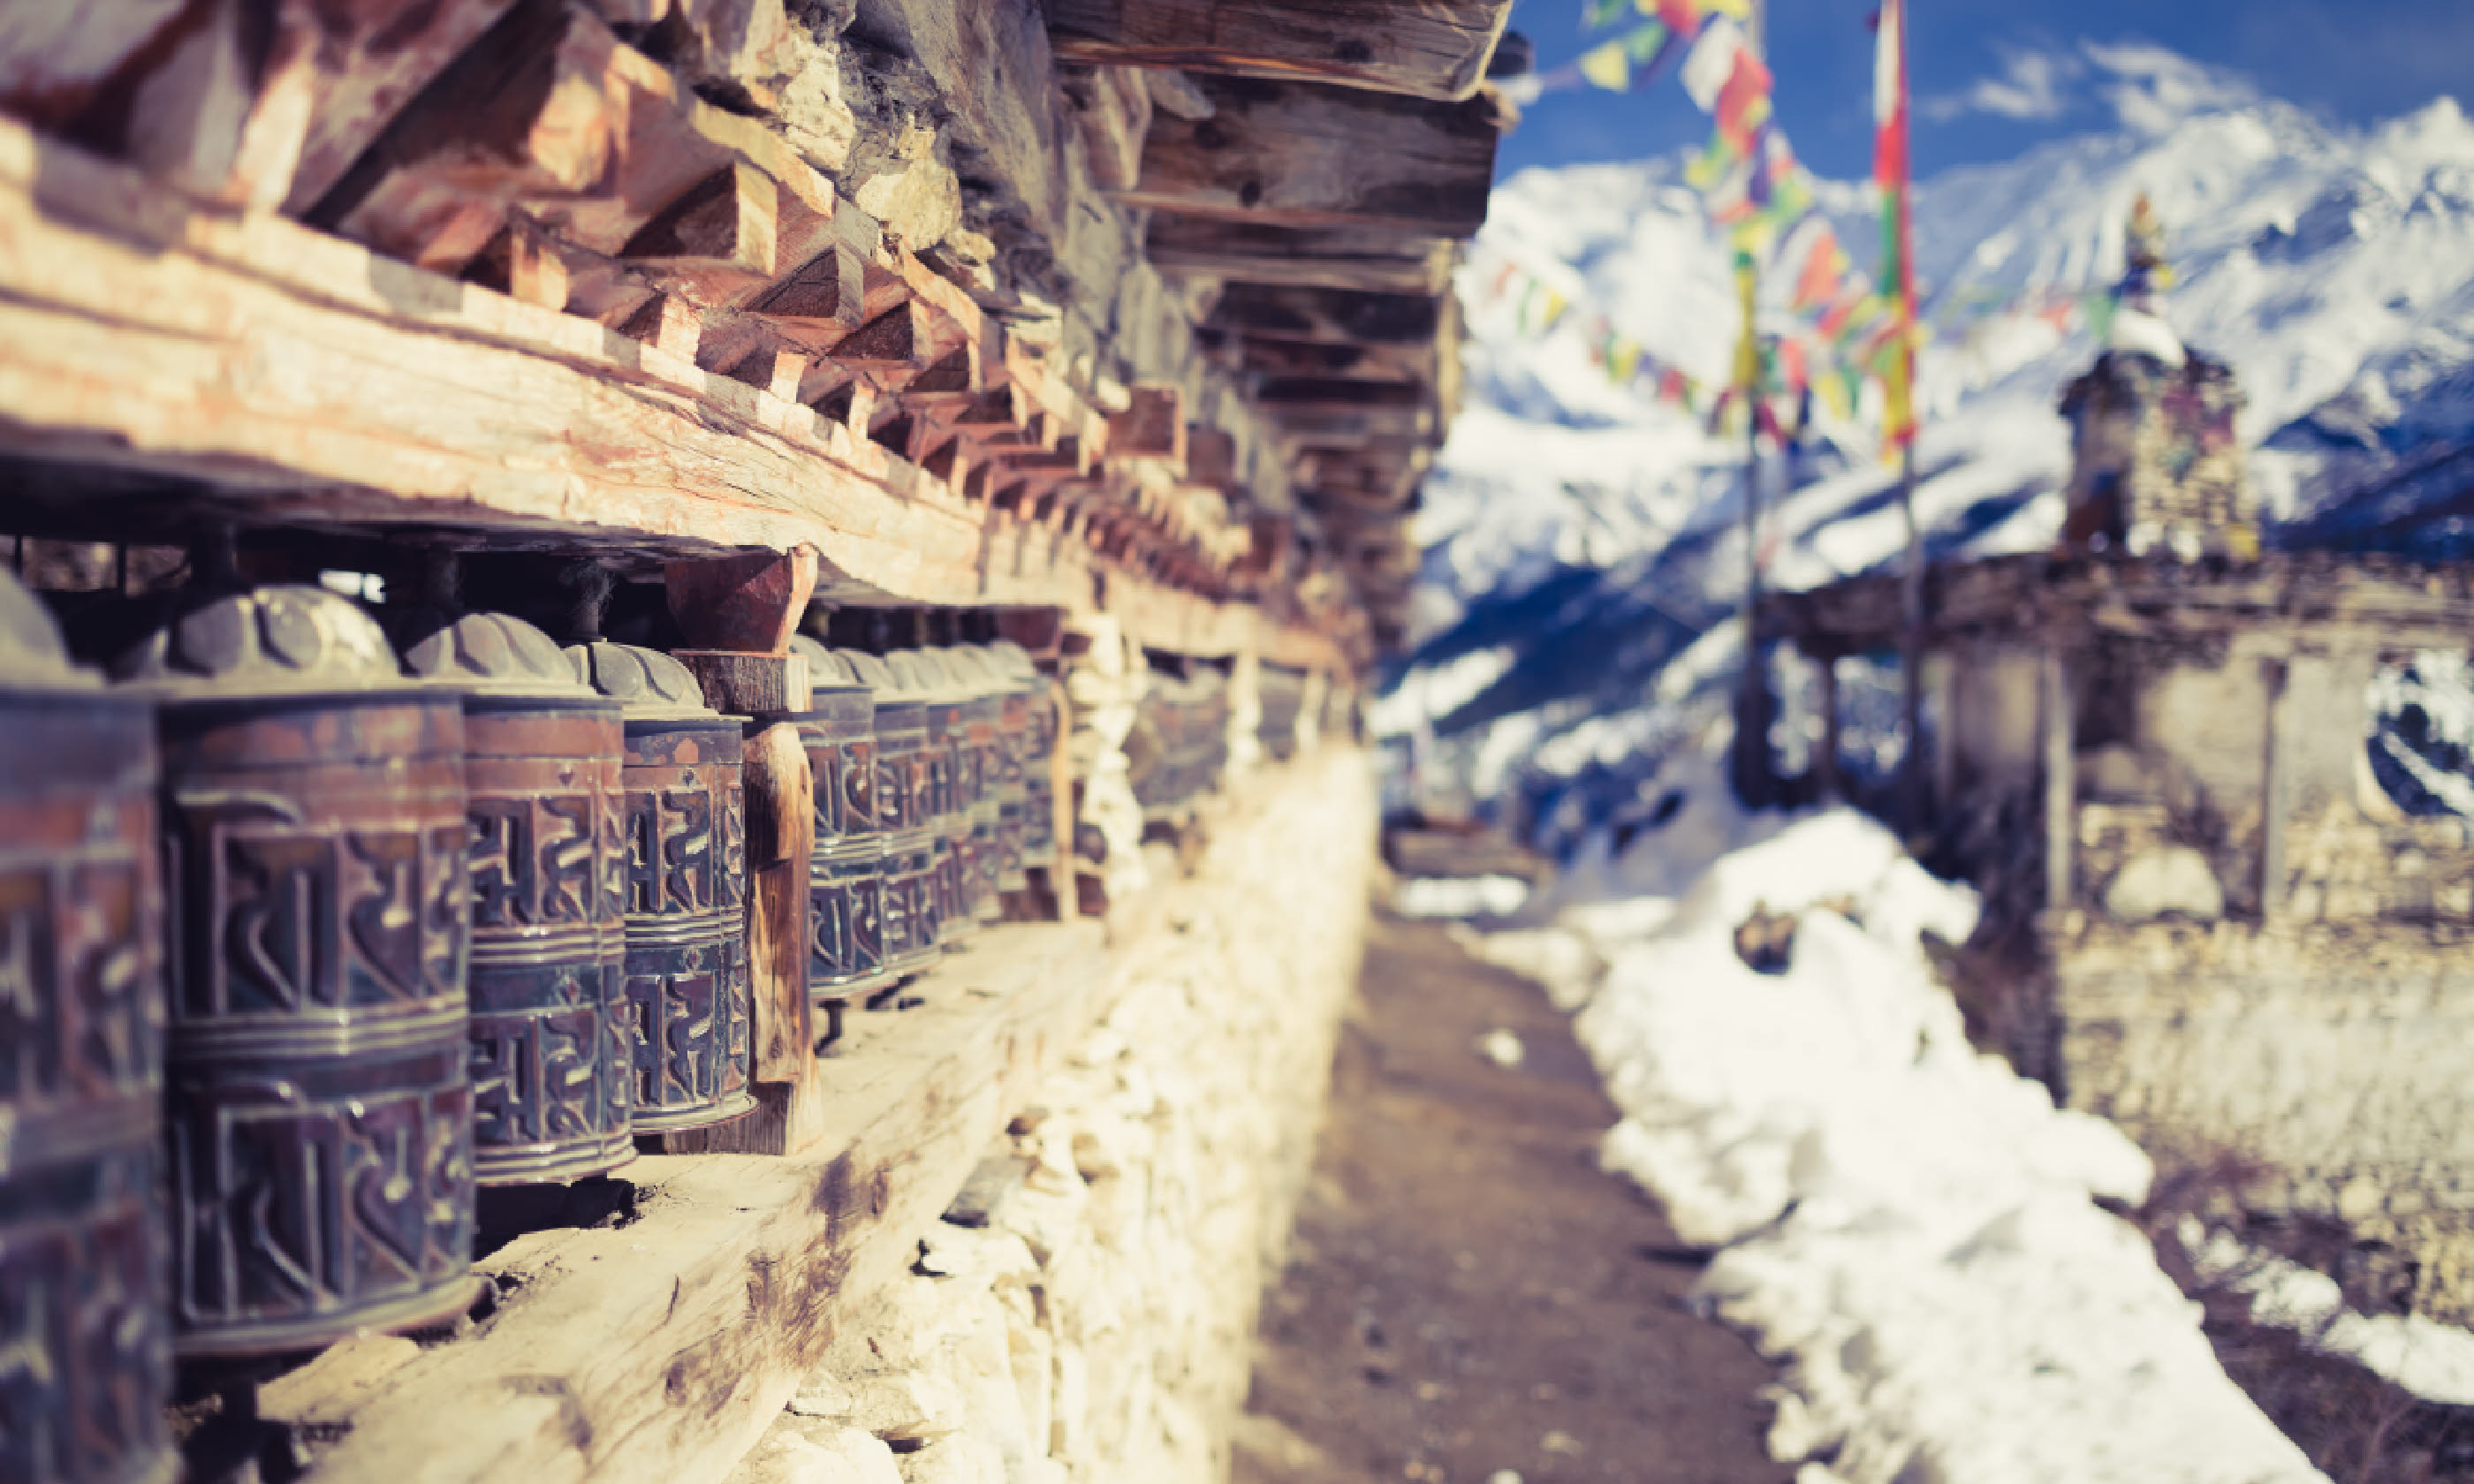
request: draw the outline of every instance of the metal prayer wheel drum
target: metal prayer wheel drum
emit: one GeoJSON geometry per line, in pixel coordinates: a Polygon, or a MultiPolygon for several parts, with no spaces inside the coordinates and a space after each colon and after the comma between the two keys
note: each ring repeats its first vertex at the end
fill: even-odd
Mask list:
{"type": "Polygon", "coordinates": [[[474,613],[417,617],[405,634],[404,666],[414,677],[458,690],[463,699],[472,944],[469,987],[475,1178],[482,1185],[572,1180],[632,1161],[631,1114],[634,1050],[623,983],[621,777],[623,739],[620,706],[578,682],[574,667],[550,636],[512,616],[474,613]]]}
{"type": "Polygon", "coordinates": [[[1128,761],[1128,781],[1147,824],[1167,819],[1175,810],[1185,701],[1185,682],[1181,677],[1153,672],[1137,704],[1135,721],[1122,746],[1128,761]]]}
{"type": "Polygon", "coordinates": [[[965,713],[966,696],[938,649],[895,650],[885,658],[889,667],[920,697],[923,706],[928,786],[927,824],[932,834],[930,888],[934,904],[934,941],[943,945],[957,945],[978,923],[969,892],[970,824],[967,798],[968,725],[965,713]]]}
{"type": "Polygon", "coordinates": [[[993,646],[962,646],[961,650],[979,668],[994,690],[998,720],[995,747],[989,761],[990,789],[996,820],[997,862],[995,884],[999,892],[1021,891],[1028,885],[1025,850],[1029,795],[1027,771],[1031,750],[1031,713],[1035,694],[1036,673],[1026,676],[993,646]]]}
{"type": "Polygon", "coordinates": [[[407,682],[376,621],[345,598],[313,586],[272,586],[201,603],[133,650],[115,668],[158,701],[170,932],[167,1129],[171,1161],[175,1346],[184,1356],[265,1353],[309,1349],[357,1329],[435,1323],[467,1304],[474,1210],[466,999],[468,931],[462,713],[455,694],[407,682]]]}
{"type": "Polygon", "coordinates": [[[999,641],[986,647],[997,663],[1014,682],[1024,718],[1017,771],[1009,764],[1009,776],[1018,771],[1024,796],[1020,851],[1024,868],[1047,868],[1056,863],[1054,761],[1057,743],[1058,720],[1050,680],[1043,676],[1027,651],[1011,641],[999,641]]]}
{"type": "Polygon", "coordinates": [[[1266,662],[1261,665],[1258,680],[1261,711],[1257,734],[1267,754],[1277,760],[1288,761],[1297,752],[1297,728],[1305,699],[1305,672],[1266,662]]]}
{"type": "Polygon", "coordinates": [[[0,1332],[9,1336],[12,1363],[0,1371],[0,1478],[36,1484],[124,1484],[169,1479],[179,1468],[163,1420],[171,1377],[159,1120],[163,1060],[162,907],[156,837],[154,716],[139,698],[108,692],[67,663],[48,614],[12,576],[0,570],[0,1332]]]}
{"type": "Polygon", "coordinates": [[[878,823],[874,697],[850,659],[803,635],[793,635],[790,648],[807,658],[812,687],[810,710],[793,718],[810,762],[814,798],[814,842],[811,856],[809,983],[812,996],[819,1002],[842,1000],[887,985],[880,904],[885,838],[878,823]]]}
{"type": "Polygon", "coordinates": [[[657,650],[595,641],[566,650],[579,677],[622,707],[621,826],[624,843],[619,888],[624,925],[623,993],[632,1060],[632,1120],[639,1133],[686,1129],[738,1117],[755,1105],[751,1088],[751,994],[745,935],[746,878],[741,723],[704,706],[700,685],[683,664],[657,650]]]}
{"type": "Polygon", "coordinates": [[[1214,666],[1200,666],[1188,684],[1192,706],[1188,738],[1192,748],[1188,799],[1219,791],[1229,757],[1228,736],[1230,706],[1227,677],[1214,666]]]}
{"type": "Polygon", "coordinates": [[[892,979],[914,973],[935,963],[939,956],[938,828],[926,694],[914,665],[897,667],[886,658],[843,651],[855,674],[870,686],[876,744],[876,821],[883,842],[879,918],[882,945],[881,971],[892,979]]]}
{"type": "MultiPolygon", "coordinates": [[[[968,847],[965,863],[965,891],[976,919],[984,925],[1003,916],[1001,894],[1005,888],[1005,751],[1004,715],[1011,684],[982,647],[965,645],[948,648],[941,655],[964,694],[965,758],[962,774],[968,847]]],[[[1016,885],[1022,884],[1017,850],[1016,885]]]]}

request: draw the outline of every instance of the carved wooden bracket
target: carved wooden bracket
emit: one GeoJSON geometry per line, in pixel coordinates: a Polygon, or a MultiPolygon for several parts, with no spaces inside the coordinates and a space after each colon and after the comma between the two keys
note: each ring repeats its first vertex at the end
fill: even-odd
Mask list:
{"type": "Polygon", "coordinates": [[[777,656],[785,653],[813,592],[821,561],[816,548],[803,544],[787,552],[753,552],[724,558],[668,562],[666,573],[669,611],[694,649],[777,656]]]}

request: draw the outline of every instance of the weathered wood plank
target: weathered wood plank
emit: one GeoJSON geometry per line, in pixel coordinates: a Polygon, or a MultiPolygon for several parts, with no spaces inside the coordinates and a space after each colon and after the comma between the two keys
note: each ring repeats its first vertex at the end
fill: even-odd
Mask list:
{"type": "Polygon", "coordinates": [[[896,1278],[1005,1122],[1122,992],[1094,923],[994,927],[939,972],[948,987],[826,1066],[817,1115],[830,1139],[814,1153],[779,1159],[729,1154],[642,1157],[628,1168],[643,1215],[619,1230],[550,1231],[521,1238],[479,1264],[509,1289],[500,1309],[474,1338],[427,1352],[354,1397],[350,1430],[313,1468],[311,1479],[425,1484],[507,1479],[531,1484],[720,1479],[824,1352],[838,1305],[896,1278]]]}
{"type": "Polygon", "coordinates": [[[1291,227],[1162,212],[1151,221],[1146,253],[1155,268],[1173,277],[1204,276],[1239,282],[1430,295],[1442,293],[1459,257],[1458,242],[1448,237],[1398,233],[1359,227],[1291,227]]]}
{"type": "Polygon", "coordinates": [[[1432,346],[1443,319],[1443,297],[1367,293],[1238,283],[1229,285],[1214,308],[1208,323],[1216,328],[1292,341],[1346,345],[1432,346]]]}
{"type": "Polygon", "coordinates": [[[1360,0],[1341,7],[1323,0],[1055,0],[1051,12],[1051,38],[1060,59],[1323,81],[1447,101],[1465,98],[1480,84],[1512,8],[1512,0],[1360,0]]]}
{"type": "MultiPolygon", "coordinates": [[[[264,518],[372,528],[444,522],[506,537],[621,551],[641,559],[815,544],[836,582],[915,601],[1101,607],[1088,562],[1034,542],[982,567],[982,510],[914,467],[895,470],[876,447],[822,421],[813,411],[581,320],[396,263],[279,217],[229,215],[172,202],[144,176],[0,120],[0,446],[20,454],[169,474],[216,487],[264,518]]],[[[1327,641],[1273,624],[1257,610],[1161,590],[1123,574],[1106,584],[1106,609],[1157,647],[1221,655],[1249,641],[1326,655],[1327,641]]]]}
{"type": "Polygon", "coordinates": [[[443,71],[393,120],[364,155],[305,215],[306,220],[425,267],[457,269],[491,240],[509,206],[521,203],[557,236],[614,256],[654,215],[734,162],[735,150],[692,126],[697,112],[665,68],[619,41],[598,18],[552,0],[518,0],[502,18],[443,71]]]}
{"type": "Polygon", "coordinates": [[[1143,150],[1152,111],[1151,96],[1137,69],[1123,67],[1080,68],[1060,69],[1060,85],[1074,110],[1094,180],[1104,190],[1131,189],[1139,176],[1143,150]]]}
{"type": "Polygon", "coordinates": [[[406,104],[506,10],[511,0],[445,0],[423,7],[371,0],[343,4],[284,0],[281,22],[305,34],[314,69],[308,130],[283,206],[296,214],[309,208],[344,173],[406,104]]]}
{"type": "Polygon", "coordinates": [[[1216,108],[1212,117],[1198,121],[1159,116],[1147,135],[1139,182],[1118,198],[1130,205],[1294,227],[1360,225],[1441,237],[1471,236],[1484,221],[1502,119],[1487,99],[1448,103],[1311,84],[1218,78],[1202,83],[1216,108]]]}

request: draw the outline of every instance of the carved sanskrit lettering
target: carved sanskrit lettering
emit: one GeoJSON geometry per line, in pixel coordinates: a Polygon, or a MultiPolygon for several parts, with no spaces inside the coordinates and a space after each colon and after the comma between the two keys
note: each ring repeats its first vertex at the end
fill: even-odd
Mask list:
{"type": "Polygon", "coordinates": [[[718,843],[715,862],[714,902],[719,907],[735,911],[743,904],[746,877],[745,804],[743,787],[736,770],[732,771],[728,787],[717,800],[713,824],[718,843]]]}
{"type": "Polygon", "coordinates": [[[177,1235],[175,1273],[180,1315],[185,1326],[249,1348],[268,1348],[329,1333],[337,1312],[376,1313],[436,1302],[435,1287],[463,1270],[472,1240],[469,1094],[454,1058],[459,1048],[351,1077],[365,1087],[324,1089],[318,1076],[270,1080],[217,1067],[178,1068],[171,1124],[174,1185],[185,1218],[177,1235]]]}
{"type": "MultiPolygon", "coordinates": [[[[203,974],[182,974],[176,1008],[183,1016],[328,1011],[432,998],[459,979],[461,886],[441,877],[459,876],[463,840],[443,841],[405,829],[303,828],[250,819],[209,818],[205,832],[206,844],[185,891],[185,908],[209,923],[203,974]]],[[[199,944],[191,942],[189,963],[197,965],[199,944]]]]}
{"type": "Polygon", "coordinates": [[[537,921],[538,883],[535,874],[532,838],[533,807],[527,799],[475,798],[468,805],[467,817],[470,829],[470,888],[473,925],[479,930],[537,921]]]}
{"type": "Polygon", "coordinates": [[[543,887],[539,921],[546,922],[581,922],[594,920],[601,888],[596,842],[613,838],[596,832],[600,822],[594,798],[586,795],[546,795],[536,800],[545,826],[538,832],[538,877],[543,887]]]}
{"type": "Polygon", "coordinates": [[[830,781],[842,795],[845,826],[850,834],[865,833],[877,827],[876,809],[876,749],[873,741],[861,740],[846,744],[842,750],[842,765],[838,776],[830,781]]]}
{"type": "Polygon", "coordinates": [[[635,1101],[640,1124],[655,1124],[662,1113],[707,1106],[721,1093],[715,1072],[714,1028],[722,967],[718,943],[631,956],[628,991],[635,1026],[635,1101]]]}
{"type": "Polygon", "coordinates": [[[114,1153],[69,1185],[77,1199],[0,1226],[0,1479],[41,1481],[143,1477],[169,1447],[161,1404],[169,1391],[171,1358],[160,1291],[160,1227],[153,1196],[155,1165],[151,1147],[114,1153]]]}

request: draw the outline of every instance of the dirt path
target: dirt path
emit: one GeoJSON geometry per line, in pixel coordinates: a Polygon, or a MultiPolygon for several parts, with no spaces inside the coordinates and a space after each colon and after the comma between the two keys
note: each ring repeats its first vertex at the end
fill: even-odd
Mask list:
{"type": "Polygon", "coordinates": [[[1398,1480],[1482,1484],[1508,1469],[1527,1484],[1582,1480],[1651,1484],[1780,1484],[1790,1476],[1760,1447],[1768,1411],[1755,1397],[1772,1373],[1741,1341],[1680,1306],[1700,1267],[1645,1200],[1593,1164],[1596,1138],[1615,1119],[1564,1017],[1533,985],[1467,957],[1440,928],[1381,918],[1373,926],[1360,996],[1342,1041],[1327,1121],[1289,1269],[1267,1299],[1249,1417],[1239,1437],[1236,1484],[1330,1484],[1398,1480]],[[1498,1026],[1517,1035],[1527,1054],[1513,1069],[1484,1060],[1472,1043],[1498,1026]]]}

